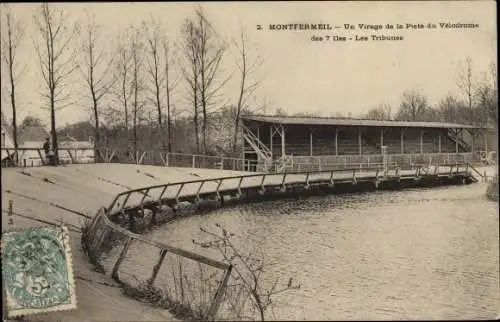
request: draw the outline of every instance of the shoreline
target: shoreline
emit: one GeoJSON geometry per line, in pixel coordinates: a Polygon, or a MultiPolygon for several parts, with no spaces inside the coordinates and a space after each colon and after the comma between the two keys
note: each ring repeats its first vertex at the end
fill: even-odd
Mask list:
{"type": "MultiPolygon", "coordinates": [[[[252,194],[244,193],[227,200],[222,195],[220,199],[215,199],[200,200],[197,194],[195,198],[186,191],[180,196],[178,192],[175,198],[169,197],[175,205],[167,201],[161,202],[161,206],[155,206],[150,204],[136,205],[117,212],[111,212],[108,220],[113,224],[108,226],[111,236],[115,235],[111,231],[116,231],[118,227],[125,229],[129,232],[129,238],[134,238],[134,235],[147,235],[152,229],[156,229],[183,217],[209,212],[219,208],[242,203],[246,203],[277,199],[313,196],[329,194],[337,194],[366,191],[366,187],[350,182],[347,185],[362,188],[358,191],[350,189],[343,191],[335,191],[338,184],[333,187],[326,185],[288,191],[272,190],[266,189],[267,194],[256,191],[252,194]],[[184,204],[184,207],[177,207],[184,204]]],[[[135,289],[130,285],[123,283],[125,288],[134,292],[129,292],[129,296],[143,300],[149,298],[152,305],[159,300],[151,300],[151,293],[159,292],[152,287],[144,289],[144,284],[139,284],[135,289]]],[[[102,271],[106,271],[99,259],[100,255],[98,249],[94,254],[92,249],[88,247],[88,254],[94,265],[101,267],[102,271]]],[[[424,187],[428,185],[433,186],[431,181],[426,184],[425,180],[417,181],[412,179],[410,186],[400,188],[401,190],[413,187],[424,187]]],[[[450,185],[463,184],[462,179],[455,180],[447,176],[448,181],[443,181],[441,185],[450,185]]],[[[192,319],[193,315],[185,311],[184,315],[178,316],[179,310],[169,310],[181,319],[185,318],[192,319]]],[[[175,299],[165,298],[166,301],[175,302],[175,299]]],[[[92,237],[86,242],[92,245],[92,237]]],[[[121,282],[117,274],[115,281],[121,282]]],[[[392,190],[390,186],[382,190],[392,190]]],[[[120,260],[119,258],[114,266],[116,266],[120,260]]],[[[148,189],[145,193],[151,193],[148,189]]],[[[114,203],[111,206],[114,211],[114,203]]],[[[370,186],[374,183],[370,181],[370,186]]],[[[108,248],[107,252],[112,251],[108,248]]]]}

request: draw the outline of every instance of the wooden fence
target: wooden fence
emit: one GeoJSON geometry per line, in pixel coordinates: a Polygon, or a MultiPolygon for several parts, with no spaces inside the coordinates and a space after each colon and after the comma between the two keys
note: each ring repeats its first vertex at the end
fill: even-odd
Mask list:
{"type": "MultiPolygon", "coordinates": [[[[240,171],[265,172],[292,172],[315,171],[357,168],[368,168],[384,165],[383,155],[374,154],[369,155],[309,156],[286,156],[270,162],[260,162],[238,158],[233,158],[216,156],[169,153],[162,150],[146,150],[133,152],[122,149],[101,148],[97,150],[98,156],[98,162],[109,163],[117,163],[200,168],[240,171]]],[[[429,153],[425,154],[387,154],[387,165],[411,169],[417,166],[431,164],[435,165],[457,163],[471,163],[480,162],[480,154],[464,153],[429,153]]],[[[42,149],[19,149],[17,163],[14,157],[5,159],[2,163],[2,167],[15,166],[27,167],[45,165],[42,149]]],[[[60,153],[60,163],[66,164],[71,163],[95,163],[94,149],[65,149],[61,148],[60,153]]],[[[14,149],[2,149],[2,155],[15,156],[14,149]]]]}
{"type": "MultiPolygon", "coordinates": [[[[147,290],[147,299],[164,307],[179,311],[183,311],[185,316],[205,320],[214,320],[223,299],[232,270],[232,266],[192,252],[173,247],[132,232],[109,220],[105,209],[101,208],[93,219],[88,223],[82,236],[82,243],[92,262],[100,268],[102,272],[111,276],[114,280],[137,293],[143,293],[147,290]]],[[[140,297],[144,299],[144,294],[140,297]]]]}
{"type": "Polygon", "coordinates": [[[144,187],[125,191],[117,195],[107,208],[102,208],[86,226],[83,241],[84,247],[94,263],[100,265],[102,270],[117,281],[137,289],[148,287],[158,287],[168,298],[195,313],[197,317],[205,319],[214,319],[227,295],[228,283],[232,269],[230,265],[187,251],[155,241],[133,232],[145,227],[162,224],[177,216],[174,210],[183,200],[198,204],[203,200],[222,200],[226,197],[241,198],[246,190],[257,189],[262,195],[269,191],[286,191],[289,186],[300,185],[307,190],[310,185],[327,183],[333,186],[339,183],[351,183],[355,185],[359,181],[375,181],[402,178],[413,180],[422,176],[449,177],[461,175],[469,175],[471,171],[478,171],[468,164],[450,164],[438,166],[418,166],[414,169],[402,169],[398,167],[388,167],[358,168],[303,172],[299,173],[262,173],[177,182],[144,187]],[[164,262],[170,263],[170,270],[164,268],[164,262]]]}

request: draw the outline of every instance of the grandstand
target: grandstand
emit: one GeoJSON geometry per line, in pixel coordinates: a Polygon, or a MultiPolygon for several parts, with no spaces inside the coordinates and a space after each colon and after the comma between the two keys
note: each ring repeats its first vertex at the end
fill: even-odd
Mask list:
{"type": "Polygon", "coordinates": [[[478,158],[479,152],[487,149],[486,128],[469,125],[433,122],[380,121],[372,120],[323,118],[317,117],[246,116],[241,116],[244,144],[244,159],[256,164],[267,165],[267,169],[260,170],[269,170],[269,165],[277,166],[282,170],[289,169],[298,170],[293,165],[301,164],[306,167],[314,164],[335,166],[341,162],[344,166],[365,163],[382,163],[382,146],[386,146],[386,150],[393,163],[423,163],[431,160],[442,163],[460,161],[471,161],[478,158]]]}

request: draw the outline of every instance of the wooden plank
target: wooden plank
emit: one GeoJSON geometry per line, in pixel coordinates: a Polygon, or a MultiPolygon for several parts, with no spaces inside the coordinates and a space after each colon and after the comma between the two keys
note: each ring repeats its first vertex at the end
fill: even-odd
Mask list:
{"type": "Polygon", "coordinates": [[[215,316],[219,308],[222,301],[223,296],[227,288],[227,284],[231,275],[233,265],[230,265],[226,270],[224,278],[216,292],[216,294],[212,303],[212,304],[207,312],[206,317],[207,321],[213,321],[215,320],[215,316]]]}
{"type": "Polygon", "coordinates": [[[167,251],[164,249],[163,248],[160,252],[160,256],[157,263],[156,264],[153,268],[152,274],[150,278],[147,282],[148,284],[148,285],[152,286],[164,261],[167,251]]]}
{"type": "Polygon", "coordinates": [[[146,244],[156,247],[160,249],[164,249],[171,253],[191,259],[220,269],[225,269],[229,267],[229,265],[209,258],[189,251],[184,250],[171,246],[162,243],[131,232],[126,229],[119,226],[110,221],[105,215],[103,218],[106,222],[107,226],[112,229],[116,231],[120,232],[134,239],[146,244]]]}
{"type": "Polygon", "coordinates": [[[119,276],[118,272],[121,265],[124,259],[133,240],[133,238],[129,236],[124,245],[116,262],[113,268],[111,276],[115,281],[120,282],[119,280],[119,276]]]}

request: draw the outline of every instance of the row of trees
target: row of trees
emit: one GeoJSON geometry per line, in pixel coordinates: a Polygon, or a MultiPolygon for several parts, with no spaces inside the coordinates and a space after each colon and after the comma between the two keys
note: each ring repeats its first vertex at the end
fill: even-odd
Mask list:
{"type": "MultiPolygon", "coordinates": [[[[220,37],[201,8],[196,9],[193,17],[186,18],[180,30],[180,41],[175,43],[170,40],[161,22],[152,18],[138,26],[131,26],[116,37],[116,44],[110,46],[94,16],[86,14],[84,19],[72,25],[65,10],[43,3],[33,18],[38,32],[31,38],[36,52],[43,88],[42,97],[50,114],[50,129],[53,150],[57,151],[57,136],[56,112],[69,106],[83,106],[91,112],[92,134],[95,148],[102,146],[103,137],[118,131],[123,144],[134,150],[138,148],[141,124],[155,129],[155,146],[172,152],[174,144],[174,120],[183,121],[189,120],[194,137],[194,146],[191,152],[208,153],[210,149],[210,130],[221,123],[215,115],[230,116],[233,129],[226,139],[229,150],[237,150],[237,132],[239,115],[245,110],[251,111],[248,101],[258,86],[258,82],[253,82],[251,75],[262,62],[257,55],[251,57],[246,34],[241,30],[240,38],[229,43],[220,37]],[[225,64],[236,64],[238,75],[229,75],[222,67],[230,50],[237,52],[237,61],[225,64]],[[237,78],[239,85],[234,95],[224,93],[225,86],[231,78],[237,78]],[[175,108],[173,96],[185,98],[187,108],[175,108]]],[[[8,76],[9,84],[7,90],[12,111],[12,129],[15,147],[17,148],[18,88],[26,62],[19,61],[18,51],[22,42],[26,40],[23,23],[17,20],[9,10],[4,10],[6,37],[2,37],[2,53],[4,70],[8,76]]]]}
{"type": "Polygon", "coordinates": [[[468,57],[465,61],[465,67],[460,71],[457,86],[459,95],[447,94],[436,106],[432,106],[424,95],[415,90],[411,90],[404,92],[398,109],[393,113],[391,106],[387,104],[383,104],[368,111],[363,117],[368,119],[387,120],[422,121],[436,121],[466,124],[472,124],[480,126],[488,124],[496,125],[498,122],[498,102],[496,65],[492,64],[489,71],[480,73],[479,81],[473,71],[472,60],[468,57]]]}
{"type": "MultiPolygon", "coordinates": [[[[228,154],[235,153],[241,145],[238,141],[239,117],[243,111],[249,113],[260,111],[264,106],[249,102],[259,85],[253,74],[262,62],[259,56],[251,52],[247,35],[242,31],[239,38],[228,42],[220,37],[201,9],[196,9],[193,17],[186,18],[180,29],[180,42],[171,42],[161,22],[152,18],[122,31],[111,44],[93,15],[88,14],[73,26],[66,11],[42,3],[33,19],[38,31],[32,38],[36,52],[43,87],[42,96],[50,113],[50,129],[54,151],[57,146],[56,112],[69,106],[82,106],[91,112],[90,120],[67,126],[62,131],[82,140],[92,136],[95,148],[103,146],[125,147],[135,150],[146,142],[149,147],[189,153],[212,153],[216,151],[228,154]],[[224,65],[234,65],[237,75],[230,74],[222,68],[232,50],[237,60],[224,65]],[[226,94],[229,79],[237,80],[238,86],[234,93],[226,94]],[[180,108],[173,103],[183,97],[186,108],[180,108]]],[[[475,124],[497,123],[497,99],[496,66],[476,81],[471,59],[467,59],[458,81],[459,96],[447,95],[435,106],[431,106],[425,96],[414,90],[404,92],[399,107],[394,113],[389,105],[384,104],[370,110],[360,117],[381,120],[440,121],[475,124]]],[[[15,147],[17,148],[18,87],[24,72],[26,64],[17,58],[21,43],[26,40],[22,22],[16,20],[9,10],[4,10],[5,31],[1,41],[2,61],[8,80],[7,90],[12,111],[12,129],[15,147]]],[[[286,111],[277,110],[276,115],[287,115],[286,111]]]]}

